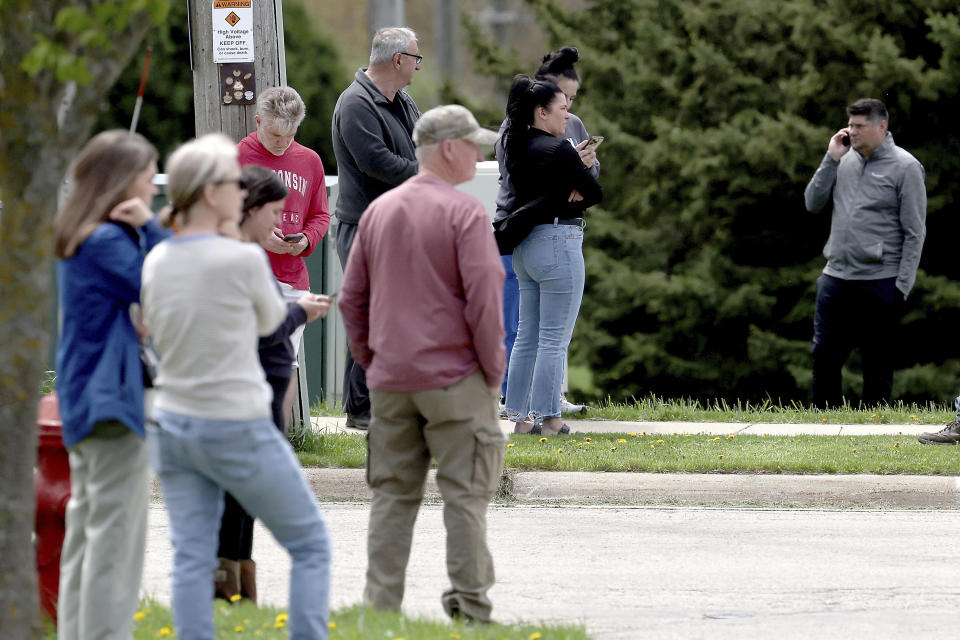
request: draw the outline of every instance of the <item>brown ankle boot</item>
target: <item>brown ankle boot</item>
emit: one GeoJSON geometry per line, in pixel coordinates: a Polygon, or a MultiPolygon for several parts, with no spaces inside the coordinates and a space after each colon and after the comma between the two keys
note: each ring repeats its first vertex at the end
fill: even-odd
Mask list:
{"type": "Polygon", "coordinates": [[[242,597],[250,600],[253,604],[257,604],[256,571],[256,563],[251,559],[248,559],[239,561],[239,571],[240,593],[242,597]]]}
{"type": "Polygon", "coordinates": [[[233,596],[240,595],[240,562],[223,558],[219,558],[219,566],[215,573],[215,598],[223,599],[232,602],[233,596]]]}

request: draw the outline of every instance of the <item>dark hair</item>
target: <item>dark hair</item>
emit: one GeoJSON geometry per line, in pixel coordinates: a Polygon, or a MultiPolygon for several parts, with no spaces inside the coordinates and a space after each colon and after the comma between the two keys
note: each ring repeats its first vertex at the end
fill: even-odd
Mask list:
{"type": "Polygon", "coordinates": [[[577,48],[568,46],[560,49],[554,52],[549,53],[543,57],[541,65],[534,76],[538,80],[548,80],[554,82],[562,78],[566,78],[580,83],[580,78],[573,65],[580,60],[580,55],[577,48]]]}
{"type": "Polygon", "coordinates": [[[273,170],[257,165],[245,165],[241,171],[241,178],[244,182],[247,193],[243,203],[241,219],[241,225],[249,215],[250,210],[268,203],[284,199],[288,196],[289,190],[273,170]]]}
{"type": "Polygon", "coordinates": [[[515,151],[525,140],[533,123],[533,110],[539,107],[548,108],[556,99],[557,94],[562,92],[557,85],[552,82],[544,80],[535,80],[525,75],[522,74],[515,76],[509,92],[506,111],[507,125],[504,134],[504,147],[507,169],[512,170],[511,156],[516,157],[515,151]]]}
{"type": "Polygon", "coordinates": [[[883,102],[877,99],[867,98],[861,98],[847,107],[847,113],[851,116],[865,116],[872,122],[877,122],[882,120],[889,121],[887,110],[883,102]]]}

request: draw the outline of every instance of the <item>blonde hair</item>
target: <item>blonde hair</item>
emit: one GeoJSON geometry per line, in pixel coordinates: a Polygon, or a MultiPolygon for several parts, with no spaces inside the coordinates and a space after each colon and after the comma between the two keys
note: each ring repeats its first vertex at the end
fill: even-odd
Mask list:
{"type": "Polygon", "coordinates": [[[280,86],[267,89],[259,95],[256,105],[256,114],[260,116],[262,120],[268,120],[274,122],[282,135],[288,135],[296,130],[302,122],[305,116],[305,105],[300,95],[292,88],[288,86],[280,86]]]}
{"type": "Polygon", "coordinates": [[[86,144],[74,160],[69,171],[72,183],[70,193],[54,219],[54,255],[62,260],[73,256],[78,248],[100,224],[108,221],[111,210],[125,199],[126,192],[138,175],[157,159],[157,151],[142,135],[118,129],[99,133],[86,144]]]}
{"type": "Polygon", "coordinates": [[[238,153],[235,145],[222,133],[211,133],[185,143],[176,149],[169,157],[166,166],[168,179],[166,189],[168,204],[160,214],[161,221],[169,226],[177,215],[186,218],[190,209],[201,197],[205,186],[228,177],[236,166],[238,153]]]}

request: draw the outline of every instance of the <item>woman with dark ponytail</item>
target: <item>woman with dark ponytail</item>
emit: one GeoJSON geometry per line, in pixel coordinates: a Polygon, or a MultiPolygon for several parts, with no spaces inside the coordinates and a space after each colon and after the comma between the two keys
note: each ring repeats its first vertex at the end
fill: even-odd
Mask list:
{"type": "Polygon", "coordinates": [[[563,137],[569,119],[568,98],[555,82],[520,75],[515,77],[509,93],[502,149],[497,157],[512,182],[514,201],[510,212],[525,206],[525,217],[533,223],[532,230],[514,250],[512,258],[520,292],[518,333],[509,362],[505,407],[507,418],[516,423],[515,432],[568,433],[569,429],[561,420],[560,395],[565,355],[579,310],[584,284],[584,266],[582,248],[585,209],[602,200],[602,189],[574,146],[563,137]]]}
{"type": "MultiPolygon", "coordinates": [[[[574,66],[581,58],[577,48],[568,46],[547,54],[543,57],[541,65],[534,76],[535,80],[548,81],[557,85],[567,98],[568,111],[572,106],[582,82],[574,66]]],[[[519,292],[517,280],[512,264],[512,255],[504,255],[502,259],[506,275],[503,298],[504,312],[505,343],[508,363],[517,334],[519,315],[519,292]]],[[[595,148],[586,146],[590,137],[581,119],[571,112],[563,135],[577,150],[584,165],[589,168],[594,178],[599,178],[600,163],[596,156],[595,148]]],[[[498,220],[516,209],[516,199],[510,173],[504,162],[505,155],[503,133],[507,124],[506,119],[501,127],[501,137],[495,145],[495,153],[500,165],[501,181],[496,203],[498,220]]],[[[562,394],[560,400],[562,413],[576,413],[584,410],[583,405],[570,404],[562,394]]],[[[502,396],[506,395],[507,379],[506,375],[502,387],[502,396]]],[[[505,417],[505,410],[501,406],[501,415],[505,417]]]]}

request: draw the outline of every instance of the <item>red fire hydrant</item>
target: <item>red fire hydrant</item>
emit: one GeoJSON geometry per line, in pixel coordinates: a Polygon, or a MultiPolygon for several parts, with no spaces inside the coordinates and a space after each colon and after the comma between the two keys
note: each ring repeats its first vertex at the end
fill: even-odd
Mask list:
{"type": "Polygon", "coordinates": [[[38,454],[35,478],[36,509],[35,522],[35,543],[40,603],[43,609],[56,621],[61,552],[65,531],[65,517],[66,505],[70,495],[70,472],[67,452],[62,441],[62,424],[58,408],[58,400],[55,392],[42,397],[38,405],[38,454]]]}

